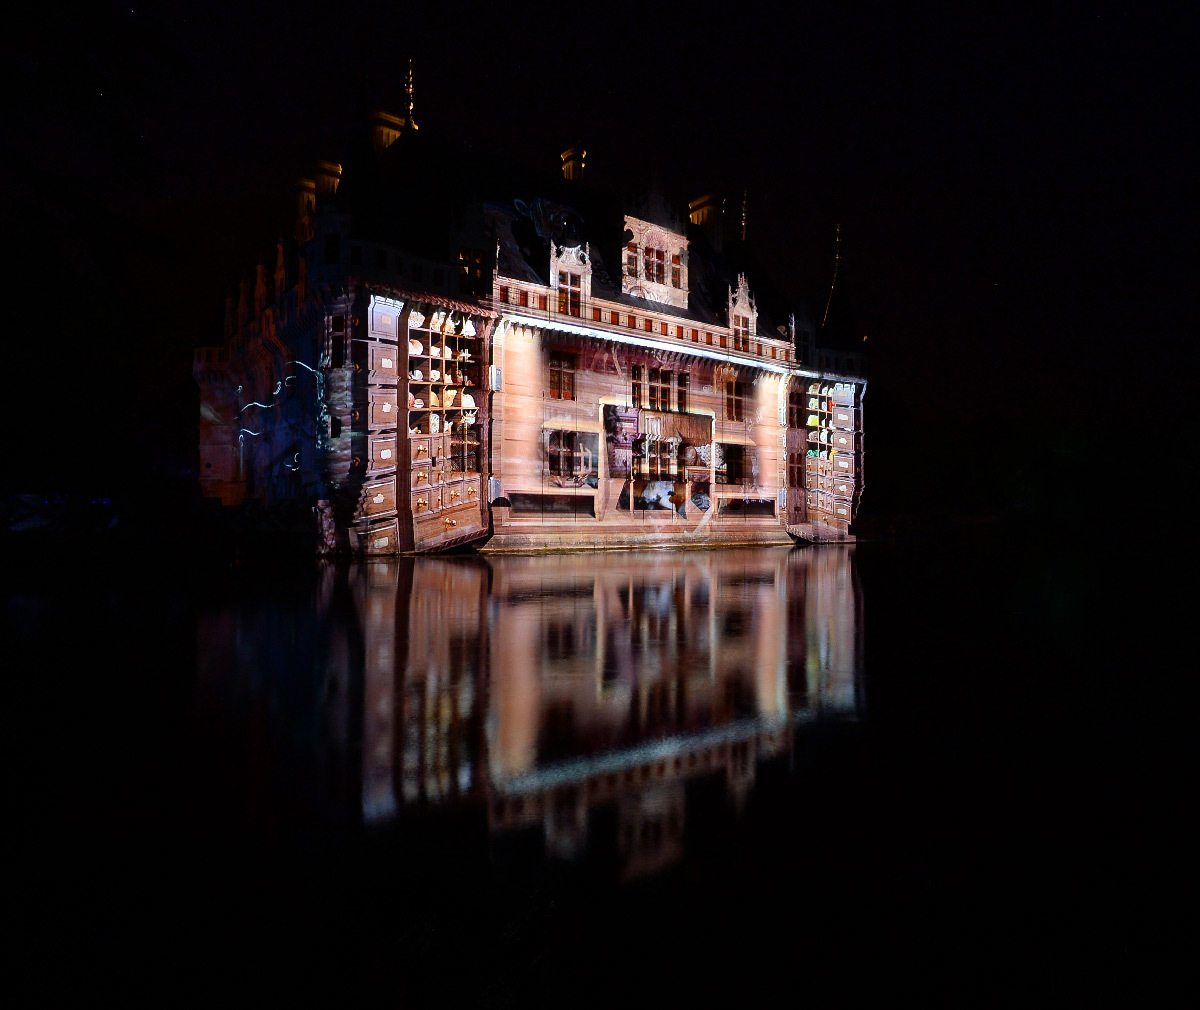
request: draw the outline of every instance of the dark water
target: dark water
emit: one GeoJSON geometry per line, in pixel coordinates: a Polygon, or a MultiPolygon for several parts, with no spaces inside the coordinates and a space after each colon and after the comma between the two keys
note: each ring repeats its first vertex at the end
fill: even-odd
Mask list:
{"type": "MultiPolygon", "coordinates": [[[[801,549],[403,560],[341,567],[303,562],[206,567],[161,561],[30,565],[8,581],[7,760],[11,800],[10,975],[26,1003],[80,995],[178,1004],[220,999],[497,1006],[747,1000],[785,988],[829,1002],[903,995],[965,1003],[1025,1001],[1031,992],[1146,993],[1183,948],[1171,892],[1174,739],[1156,732],[1154,708],[1106,587],[1114,556],[1079,547],[973,539],[801,549]]],[[[1119,566],[1131,578],[1141,555],[1126,550],[1119,566]]]]}

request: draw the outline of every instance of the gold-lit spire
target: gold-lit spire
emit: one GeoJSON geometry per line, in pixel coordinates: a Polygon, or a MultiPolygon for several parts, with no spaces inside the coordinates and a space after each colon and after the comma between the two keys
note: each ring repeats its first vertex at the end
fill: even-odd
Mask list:
{"type": "Polygon", "coordinates": [[[410,57],[405,89],[408,103],[408,125],[413,130],[419,129],[413,117],[414,100],[413,71],[413,59],[410,57]]]}

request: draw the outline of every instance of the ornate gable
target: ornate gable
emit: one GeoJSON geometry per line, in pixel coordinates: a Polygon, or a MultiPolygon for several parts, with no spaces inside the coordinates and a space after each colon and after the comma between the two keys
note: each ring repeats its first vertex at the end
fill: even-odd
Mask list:
{"type": "Polygon", "coordinates": [[[757,331],[757,310],[753,296],[749,289],[747,280],[744,274],[739,274],[736,289],[729,287],[726,324],[732,329],[736,329],[735,322],[739,317],[748,320],[747,335],[754,336],[757,331]]]}
{"type": "Polygon", "coordinates": [[[625,226],[628,238],[621,271],[621,290],[625,294],[686,309],[688,297],[688,258],[686,237],[667,227],[626,215],[625,226]]]}

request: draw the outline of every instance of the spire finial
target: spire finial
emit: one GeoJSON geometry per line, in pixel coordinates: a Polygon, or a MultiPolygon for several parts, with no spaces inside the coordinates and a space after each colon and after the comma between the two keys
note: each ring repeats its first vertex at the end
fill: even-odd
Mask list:
{"type": "Polygon", "coordinates": [[[413,59],[410,57],[405,89],[408,103],[408,114],[407,118],[409,127],[413,130],[419,129],[413,117],[414,100],[413,69],[413,59]]]}
{"type": "Polygon", "coordinates": [[[835,266],[829,294],[822,321],[821,326],[824,327],[826,322],[836,281],[838,265],[840,261],[840,222],[836,226],[835,261],[835,266]]]}

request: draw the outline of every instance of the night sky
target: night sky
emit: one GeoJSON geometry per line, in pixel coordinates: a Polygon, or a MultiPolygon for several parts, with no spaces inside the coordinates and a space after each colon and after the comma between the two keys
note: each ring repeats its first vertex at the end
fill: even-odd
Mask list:
{"type": "Polygon", "coordinates": [[[747,189],[749,241],[785,294],[821,309],[832,273],[835,226],[842,229],[841,291],[873,354],[867,404],[867,510],[905,512],[912,494],[900,479],[912,450],[948,445],[955,460],[947,511],[993,511],[1080,494],[1127,429],[1122,403],[1156,397],[1166,409],[1181,393],[1185,286],[1196,270],[1187,107],[1195,88],[1179,40],[1196,37],[1194,20],[1115,9],[859,14],[843,5],[735,6],[717,15],[663,5],[558,5],[549,21],[514,7],[451,4],[353,8],[299,4],[219,5],[180,2],[167,9],[104,5],[87,15],[41,6],[42,25],[10,60],[5,232],[18,269],[10,372],[23,425],[5,475],[6,490],[193,494],[195,389],[190,380],[190,347],[219,340],[224,298],[234,267],[248,268],[278,233],[295,181],[319,157],[334,157],[362,108],[401,110],[408,58],[415,60],[417,124],[532,164],[555,165],[564,146],[583,143],[592,180],[617,183],[655,173],[693,196],[715,186],[735,205],[747,189]]]}

